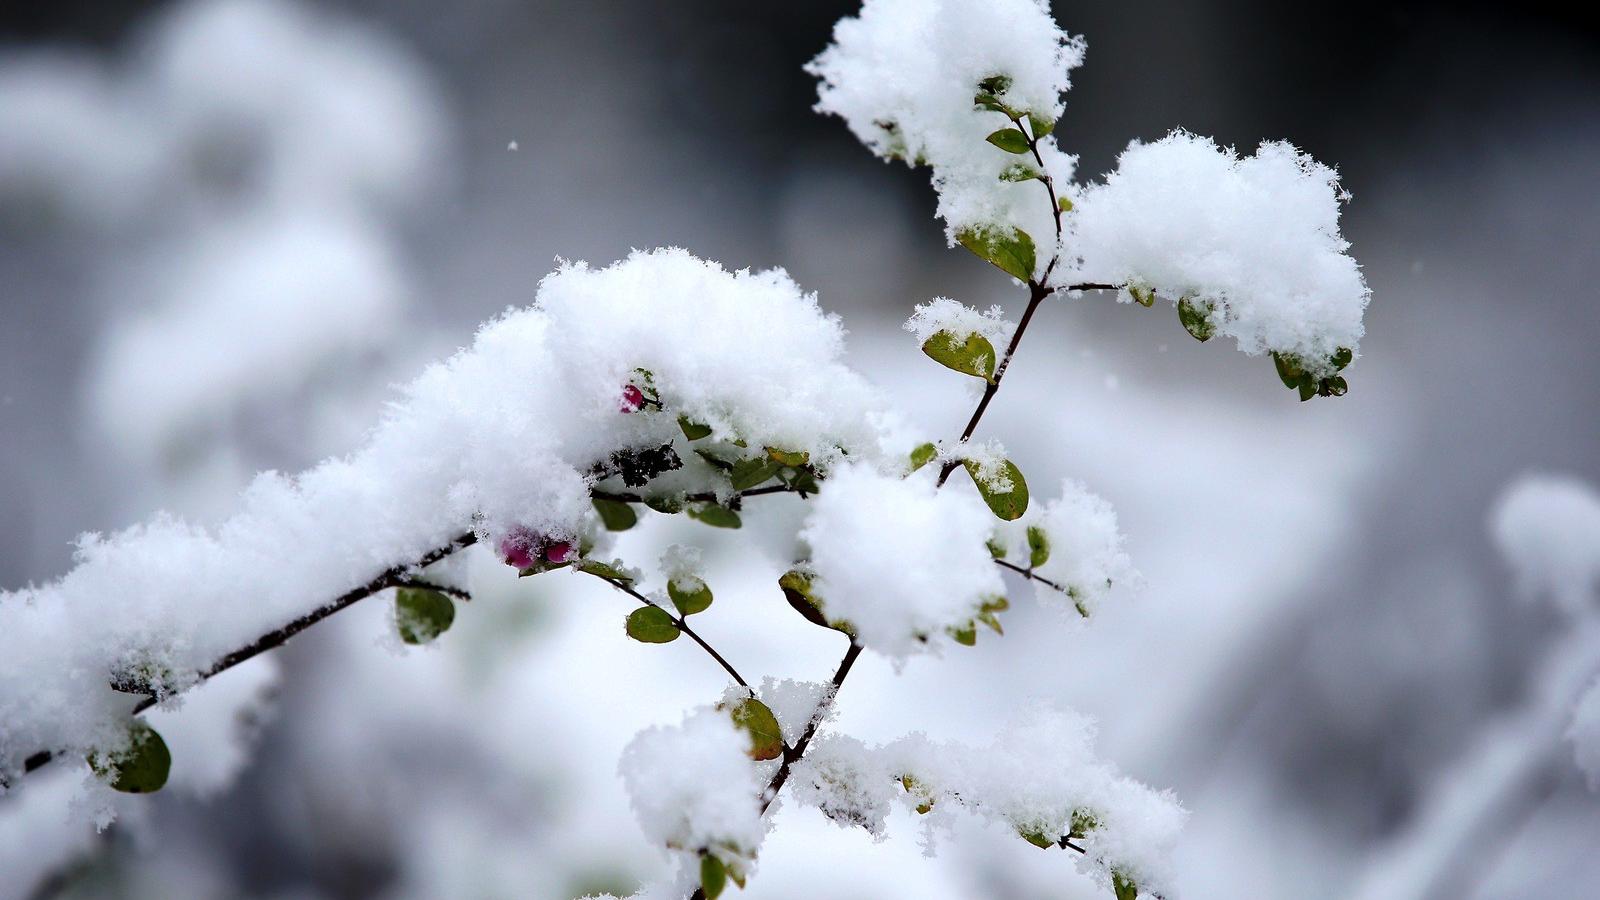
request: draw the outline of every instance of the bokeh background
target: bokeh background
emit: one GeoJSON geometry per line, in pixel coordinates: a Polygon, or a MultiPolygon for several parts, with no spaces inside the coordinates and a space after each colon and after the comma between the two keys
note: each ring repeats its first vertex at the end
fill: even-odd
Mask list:
{"type": "MultiPolygon", "coordinates": [[[[1001,639],[894,670],[869,657],[845,689],[836,726],[873,741],[915,730],[978,742],[1025,703],[1042,698],[1096,714],[1102,752],[1137,777],[1175,789],[1194,813],[1178,863],[1185,897],[1574,897],[1600,893],[1600,806],[1556,734],[1515,725],[1538,716],[1540,666],[1565,635],[1559,616],[1516,601],[1483,522],[1500,487],[1529,469],[1600,479],[1600,30],[1572,4],[1348,3],[1326,10],[1259,1],[1057,3],[1056,17],[1090,45],[1057,135],[1088,177],[1109,170],[1126,142],[1183,127],[1250,151],[1261,138],[1288,138],[1339,170],[1353,195],[1343,227],[1375,293],[1348,397],[1298,404],[1265,361],[1189,340],[1171,314],[1090,298],[1046,307],[985,424],[1040,485],[1075,476],[1116,504],[1146,585],[1138,596],[1084,629],[1023,603],[1001,639]],[[1512,781],[1481,778],[1483,746],[1506,735],[1527,772],[1512,781]],[[1446,797],[1487,808],[1462,839],[1437,828],[1446,797]]],[[[23,0],[0,15],[0,584],[13,587],[64,573],[78,532],[125,527],[161,509],[214,522],[255,470],[296,470],[356,446],[397,384],[506,306],[527,304],[558,256],[605,264],[636,248],[678,244],[733,267],[785,267],[850,327],[850,359],[932,432],[953,434],[971,407],[966,384],[924,361],[898,323],[933,294],[1017,308],[1023,298],[978,260],[945,247],[924,173],[876,162],[837,122],[812,114],[813,82],[800,70],[854,3],[198,0],[23,0]]],[[[83,773],[63,767],[0,799],[0,897],[575,897],[594,890],[629,892],[667,867],[634,827],[614,762],[633,732],[716,696],[719,674],[689,650],[628,644],[619,599],[556,575],[522,582],[477,558],[477,598],[438,647],[402,655],[386,644],[382,604],[368,602],[205,689],[159,723],[176,753],[175,789],[130,803],[98,834],[67,801],[83,773]]],[[[884,844],[795,808],[779,814],[748,897],[1097,897],[1069,860],[978,825],[941,838],[931,858],[915,817],[896,818],[884,844]]],[[[706,546],[719,602],[702,630],[742,667],[778,677],[825,679],[841,648],[792,619],[772,586],[802,510],[776,502],[737,537],[655,518],[627,536],[623,556],[645,563],[675,540],[706,546]]]]}

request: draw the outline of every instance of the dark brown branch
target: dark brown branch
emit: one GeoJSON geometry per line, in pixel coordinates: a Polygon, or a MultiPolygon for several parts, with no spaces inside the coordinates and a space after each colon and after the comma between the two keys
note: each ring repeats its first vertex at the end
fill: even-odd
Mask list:
{"type": "MultiPolygon", "coordinates": [[[[637,493],[594,490],[590,493],[593,499],[627,503],[642,503],[645,499],[642,495],[637,493]]],[[[782,493],[801,493],[794,488],[780,484],[739,492],[733,495],[735,499],[782,493]]],[[[701,492],[683,495],[684,502],[719,502],[719,496],[714,492],[701,492]]]]}
{"type": "Polygon", "coordinates": [[[1035,574],[1031,568],[1025,568],[1001,559],[994,559],[995,564],[1023,576],[1028,579],[1038,582],[1061,593],[1070,595],[1070,591],[1065,587],[1051,580],[1035,574]]]}
{"type": "Polygon", "coordinates": [[[597,578],[648,606],[652,606],[665,612],[680,631],[691,638],[703,649],[740,685],[753,695],[754,691],[747,682],[726,659],[688,625],[685,618],[675,615],[669,610],[648,598],[623,581],[595,572],[588,572],[597,578]]]}
{"type": "MultiPolygon", "coordinates": [[[[428,552],[413,562],[391,567],[365,584],[349,591],[315,610],[292,621],[249,644],[226,655],[201,672],[196,684],[203,682],[266,651],[282,645],[291,638],[315,624],[367,597],[393,587],[417,585],[410,575],[478,541],[475,533],[465,532],[444,545],[428,552]]],[[[55,757],[51,751],[42,751],[29,756],[24,762],[24,773],[31,772],[49,763],[55,757]]],[[[155,696],[146,696],[130,712],[137,716],[159,702],[155,696]]],[[[429,584],[431,589],[444,590],[440,586],[429,584]]],[[[454,594],[456,588],[446,592],[454,594]]]]}

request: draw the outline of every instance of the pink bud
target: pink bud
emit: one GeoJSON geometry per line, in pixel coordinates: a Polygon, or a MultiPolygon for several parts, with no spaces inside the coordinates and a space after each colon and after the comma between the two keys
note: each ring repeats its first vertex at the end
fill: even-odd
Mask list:
{"type": "Polygon", "coordinates": [[[544,558],[548,561],[554,563],[561,563],[566,562],[572,553],[573,549],[570,543],[563,541],[557,541],[546,546],[543,552],[544,558]]]}
{"type": "Polygon", "coordinates": [[[626,384],[623,389],[619,405],[621,412],[630,413],[638,411],[644,405],[645,399],[641,390],[633,384],[626,384]]]}

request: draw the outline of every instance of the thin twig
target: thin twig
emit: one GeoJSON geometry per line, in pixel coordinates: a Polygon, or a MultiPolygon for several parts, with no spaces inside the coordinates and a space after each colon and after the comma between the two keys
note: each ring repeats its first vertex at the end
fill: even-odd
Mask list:
{"type": "Polygon", "coordinates": [[[646,605],[654,607],[666,613],[678,630],[690,637],[703,649],[740,685],[754,696],[754,692],[749,684],[725,658],[691,628],[683,617],[676,616],[669,610],[640,593],[625,582],[597,572],[586,572],[646,605]]]}
{"type": "Polygon", "coordinates": [[[995,564],[1023,576],[1028,579],[1038,582],[1063,594],[1071,594],[1067,588],[1051,580],[1038,575],[1030,568],[1025,568],[1001,559],[994,559],[995,564]]]}
{"type": "MultiPolygon", "coordinates": [[[[593,490],[591,494],[592,499],[626,503],[640,503],[645,502],[644,496],[637,493],[593,490]]],[[[778,484],[739,492],[733,495],[734,499],[782,493],[801,493],[795,488],[786,485],[778,484]]],[[[708,491],[683,495],[684,502],[719,502],[720,498],[716,493],[708,491]]]]}
{"type": "MultiPolygon", "coordinates": [[[[464,532],[444,545],[429,551],[413,562],[391,567],[365,584],[349,591],[315,610],[294,620],[247,645],[229,653],[201,672],[194,684],[203,682],[266,651],[282,645],[291,638],[315,624],[365,598],[390,588],[414,584],[411,574],[445,558],[456,552],[477,542],[474,532],[464,532]]],[[[47,764],[55,758],[53,751],[39,751],[24,760],[24,773],[31,772],[47,764]]],[[[147,696],[134,706],[130,714],[137,715],[156,705],[158,697],[147,696]]]]}

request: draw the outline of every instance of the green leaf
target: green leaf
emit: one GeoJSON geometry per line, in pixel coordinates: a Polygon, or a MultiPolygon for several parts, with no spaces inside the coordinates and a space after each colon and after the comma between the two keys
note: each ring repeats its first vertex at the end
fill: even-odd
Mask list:
{"type": "Polygon", "coordinates": [[[770,459],[760,458],[750,458],[741,460],[735,463],[729,473],[731,484],[736,491],[750,490],[775,476],[782,467],[770,459]]]}
{"type": "Polygon", "coordinates": [[[974,646],[976,642],[976,627],[971,621],[965,625],[960,627],[951,626],[946,629],[952,638],[958,643],[967,646],[974,646]]]}
{"type": "Polygon", "coordinates": [[[617,560],[610,564],[590,559],[581,559],[574,562],[574,567],[579,571],[620,582],[625,585],[631,585],[635,579],[622,567],[621,561],[617,560]]]}
{"type": "Polygon", "coordinates": [[[910,452],[911,471],[916,471],[931,462],[937,455],[936,445],[930,442],[919,445],[910,452]]]}
{"type": "Polygon", "coordinates": [[[1053,132],[1057,123],[1031,111],[1027,116],[1030,128],[1035,139],[1047,136],[1053,132]]]}
{"type": "Polygon", "coordinates": [[[1297,386],[1301,402],[1307,401],[1316,395],[1319,386],[1317,381],[1310,373],[1301,372],[1297,386]]]}
{"type": "Polygon", "coordinates": [[[1058,198],[1058,208],[1063,212],[1070,212],[1074,207],[1074,203],[1068,198],[1063,196],[1058,198]]]}
{"type": "Polygon", "coordinates": [[[1036,266],[1036,249],[1031,236],[1021,229],[996,226],[965,228],[957,233],[957,240],[966,249],[1020,280],[1026,282],[1031,280],[1036,266]]]}
{"type": "Polygon", "coordinates": [[[691,441],[702,439],[711,435],[713,430],[711,426],[695,422],[680,414],[678,418],[678,423],[686,438],[691,441]]]}
{"type": "Polygon", "coordinates": [[[702,855],[700,869],[701,889],[707,900],[716,900],[724,891],[728,880],[726,866],[717,856],[707,853],[702,855]]]}
{"type": "Polygon", "coordinates": [[[1298,359],[1291,355],[1273,351],[1271,355],[1277,372],[1283,384],[1290,389],[1296,389],[1299,385],[1301,367],[1298,359]]]}
{"type": "Polygon", "coordinates": [[[774,714],[764,703],[753,697],[743,700],[732,709],[731,716],[735,725],[750,734],[751,744],[748,754],[751,758],[758,761],[775,759],[783,755],[784,745],[780,727],[774,714]]]}
{"type": "Polygon", "coordinates": [[[1342,396],[1347,393],[1348,387],[1346,380],[1341,376],[1333,376],[1320,381],[1318,393],[1322,396],[1342,396]]]}
{"type": "Polygon", "coordinates": [[[742,524],[740,517],[735,511],[713,503],[705,503],[697,506],[688,508],[687,513],[690,517],[712,527],[735,529],[740,528],[742,524]]]}
{"type": "Polygon", "coordinates": [[[1215,326],[1209,316],[1212,308],[1209,304],[1197,303],[1186,297],[1181,297],[1177,306],[1181,325],[1196,339],[1202,342],[1209,340],[1215,333],[1215,326]]]}
{"type": "Polygon", "coordinates": [[[951,331],[941,330],[929,337],[922,345],[923,352],[937,362],[956,371],[992,382],[996,361],[996,352],[988,339],[977,333],[968,334],[964,340],[951,331]]]}
{"type": "Polygon", "coordinates": [[[994,74],[981,79],[977,84],[978,90],[987,93],[998,94],[1007,92],[1013,83],[1013,79],[1009,76],[1004,74],[994,74]]]}
{"type": "Polygon", "coordinates": [[[1029,500],[1028,488],[1020,470],[1009,460],[1002,460],[999,480],[1009,481],[1009,488],[1003,491],[996,488],[994,484],[981,477],[977,463],[970,459],[963,461],[963,465],[973,479],[981,496],[998,518],[1007,521],[1017,520],[1026,512],[1029,500]]]}
{"type": "Polygon", "coordinates": [[[1056,847],[1056,842],[1042,832],[1038,831],[1028,831],[1019,829],[1018,834],[1025,840],[1037,847],[1044,849],[1050,849],[1056,847]]]}
{"type": "Polygon", "coordinates": [[[640,607],[630,613],[626,620],[625,629],[628,636],[638,641],[648,643],[667,643],[677,639],[681,632],[670,615],[664,610],[653,605],[640,607]]]}
{"type": "Polygon", "coordinates": [[[995,538],[992,537],[986,541],[986,546],[994,559],[1004,559],[1007,555],[1007,550],[1006,546],[995,538]]]}
{"type": "Polygon", "coordinates": [[[450,627],[455,616],[454,602],[446,595],[437,591],[419,588],[398,588],[395,595],[396,623],[400,638],[407,644],[418,645],[431,642],[450,627]]]}
{"type": "Polygon", "coordinates": [[[1340,347],[1333,355],[1330,360],[1336,371],[1341,370],[1348,366],[1353,360],[1353,352],[1350,348],[1340,347]]]}
{"type": "Polygon", "coordinates": [[[684,507],[682,495],[648,495],[643,498],[644,505],[655,511],[669,515],[676,514],[682,511],[684,507]]]}
{"type": "Polygon", "coordinates": [[[637,514],[628,503],[606,499],[595,498],[592,503],[605,528],[610,531],[625,531],[633,527],[638,521],[637,514]]]}
{"type": "Polygon", "coordinates": [[[986,140],[993,145],[1007,152],[1015,154],[1027,154],[1030,150],[1030,142],[1026,134],[1016,127],[998,129],[987,136],[986,140]]]}
{"type": "Polygon", "coordinates": [[[1048,536],[1041,526],[1029,526],[1026,530],[1026,537],[1030,552],[1030,568],[1036,568],[1045,564],[1049,560],[1050,550],[1048,536]]]}
{"type": "Polygon", "coordinates": [[[973,101],[975,106],[981,108],[1001,113],[1009,118],[1015,118],[1019,115],[1019,111],[1014,109],[1002,101],[996,94],[982,91],[975,94],[973,101]]]}
{"type": "Polygon", "coordinates": [[[1023,182],[1037,179],[1042,180],[1042,175],[1040,171],[1032,166],[1025,163],[1014,163],[1001,172],[999,180],[1009,182],[1023,182]]]}
{"type": "Polygon", "coordinates": [[[1153,305],[1155,298],[1155,291],[1150,288],[1139,285],[1131,284],[1127,286],[1128,292],[1134,301],[1147,308],[1153,305]]]}
{"type": "Polygon", "coordinates": [[[713,467],[723,471],[727,471],[731,472],[735,466],[735,462],[724,459],[706,448],[695,448],[696,454],[713,467]]]}
{"type": "Polygon", "coordinates": [[[788,451],[768,446],[764,448],[769,457],[775,462],[783,466],[794,467],[798,468],[809,463],[809,451],[788,451]]]}
{"type": "Polygon", "coordinates": [[[1115,900],[1137,900],[1138,890],[1136,884],[1122,872],[1113,869],[1112,876],[1115,900]]]}
{"type": "Polygon", "coordinates": [[[820,601],[813,595],[811,578],[798,570],[790,570],[780,577],[778,584],[789,604],[806,619],[816,625],[826,628],[831,627],[823,613],[820,601]]]}
{"type": "Polygon", "coordinates": [[[142,720],[134,719],[128,722],[129,740],[127,746],[109,754],[94,753],[88,754],[87,761],[93,773],[116,791],[127,793],[152,793],[163,787],[169,776],[172,761],[170,751],[159,733],[142,720]]]}
{"type": "Polygon", "coordinates": [[[1090,832],[1099,827],[1099,819],[1092,811],[1084,808],[1077,808],[1072,812],[1069,834],[1069,838],[1080,839],[1084,837],[1090,832]]]}
{"type": "Polygon", "coordinates": [[[713,596],[709,586],[700,580],[698,588],[691,590],[687,589],[676,579],[668,581],[668,595],[682,617],[702,612],[712,604],[713,596]]]}

